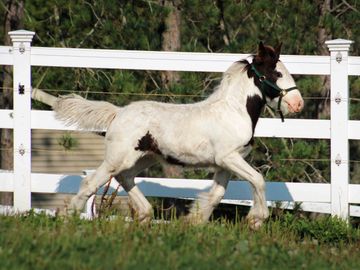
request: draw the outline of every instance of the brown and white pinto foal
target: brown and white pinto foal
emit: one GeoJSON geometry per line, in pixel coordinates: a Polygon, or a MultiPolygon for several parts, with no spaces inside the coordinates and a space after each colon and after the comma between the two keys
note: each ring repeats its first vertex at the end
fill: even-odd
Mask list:
{"type": "Polygon", "coordinates": [[[233,63],[223,75],[222,81],[213,94],[203,101],[192,104],[171,104],[149,101],[134,102],[124,107],[117,107],[107,102],[87,100],[75,95],[60,97],[53,107],[58,118],[71,125],[76,124],[79,129],[106,129],[106,151],[104,160],[94,173],[84,179],[78,193],[71,201],[70,208],[77,211],[82,209],[86,201],[96,190],[113,176],[127,192],[132,201],[139,221],[148,221],[152,215],[152,207],[133,181],[138,173],[160,161],[185,166],[215,167],[214,183],[210,191],[200,196],[198,201],[190,212],[189,219],[195,223],[206,222],[214,209],[223,197],[231,174],[235,174],[239,178],[248,180],[252,186],[254,203],[248,215],[249,224],[256,230],[269,215],[265,197],[265,183],[262,175],[250,166],[244,159],[249,153],[256,123],[265,104],[278,110],[283,114],[301,112],[304,103],[292,77],[279,58],[281,45],[275,49],[260,42],[257,55],[253,56],[252,64],[245,60],[233,63]]]}

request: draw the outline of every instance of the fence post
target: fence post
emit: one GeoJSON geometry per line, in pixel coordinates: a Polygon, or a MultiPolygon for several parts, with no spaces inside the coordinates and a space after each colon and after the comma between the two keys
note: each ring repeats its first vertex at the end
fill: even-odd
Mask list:
{"type": "Polygon", "coordinates": [[[348,136],[349,104],[348,68],[348,52],[353,41],[341,39],[326,41],[330,54],[331,97],[331,177],[331,212],[332,216],[337,216],[346,220],[349,218],[349,203],[348,196],[349,174],[349,140],[348,136]]]}
{"type": "Polygon", "coordinates": [[[14,167],[14,206],[15,210],[20,212],[28,210],[31,208],[31,51],[30,53],[32,39],[35,33],[24,30],[10,31],[9,34],[13,44],[13,48],[12,52],[13,56],[13,95],[14,105],[13,112],[14,122],[13,131],[14,167]]]}

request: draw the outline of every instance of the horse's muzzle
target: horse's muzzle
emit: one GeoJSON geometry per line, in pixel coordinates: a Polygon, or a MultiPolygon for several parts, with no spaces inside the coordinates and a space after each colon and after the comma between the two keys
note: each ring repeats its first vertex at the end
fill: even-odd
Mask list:
{"type": "Polygon", "coordinates": [[[283,100],[287,103],[288,107],[288,111],[291,113],[297,113],[301,112],[304,106],[304,101],[299,91],[297,90],[292,91],[294,92],[290,92],[285,96],[284,96],[283,100]]]}

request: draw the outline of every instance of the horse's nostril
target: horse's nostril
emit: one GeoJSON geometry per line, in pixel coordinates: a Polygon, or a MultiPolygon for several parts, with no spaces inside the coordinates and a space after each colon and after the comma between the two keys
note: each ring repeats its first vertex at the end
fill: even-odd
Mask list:
{"type": "Polygon", "coordinates": [[[303,103],[300,99],[300,101],[296,102],[298,103],[294,102],[293,105],[290,105],[289,103],[291,110],[292,108],[292,111],[297,113],[301,111],[303,107],[303,103]]]}
{"type": "Polygon", "coordinates": [[[302,110],[303,106],[303,101],[300,101],[298,105],[299,111],[302,110]]]}

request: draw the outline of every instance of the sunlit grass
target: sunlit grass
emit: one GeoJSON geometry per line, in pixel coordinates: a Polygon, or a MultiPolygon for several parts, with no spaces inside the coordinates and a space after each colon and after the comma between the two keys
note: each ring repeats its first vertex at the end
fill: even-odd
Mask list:
{"type": "Polygon", "coordinates": [[[257,232],[251,231],[243,220],[232,222],[224,220],[213,221],[203,226],[191,226],[179,219],[174,219],[170,222],[144,225],[133,222],[127,222],[121,217],[110,220],[103,218],[91,221],[82,220],[76,217],[64,218],[33,214],[14,217],[0,216],[0,269],[7,269],[201,269],[356,269],[360,264],[360,233],[359,229],[350,227],[342,221],[325,217],[313,221],[293,214],[285,213],[281,216],[271,219],[257,232]]]}

